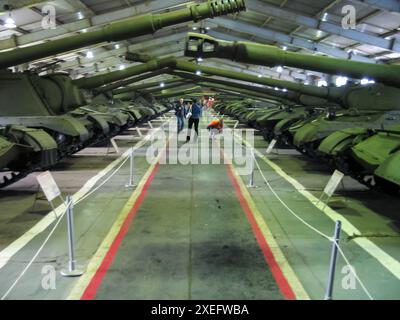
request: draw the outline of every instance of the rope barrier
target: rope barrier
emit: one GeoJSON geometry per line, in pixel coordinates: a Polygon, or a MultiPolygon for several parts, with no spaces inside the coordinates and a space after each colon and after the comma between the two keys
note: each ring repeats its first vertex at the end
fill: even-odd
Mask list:
{"type": "Polygon", "coordinates": [[[25,274],[36,259],[44,248],[56,230],[60,223],[63,217],[64,217],[72,202],[69,202],[66,206],[66,208],[62,214],[61,214],[53,228],[48,235],[42,244],[33,257],[27,265],[16,279],[5,293],[1,298],[0,300],[5,300],[7,297],[19,282],[20,280],[25,274]]]}
{"type": "MultiPolygon", "coordinates": [[[[263,173],[260,166],[255,152],[251,152],[252,158],[254,161],[259,172],[265,183],[278,201],[297,219],[306,226],[313,231],[322,237],[330,242],[334,242],[337,247],[340,254],[347,265],[351,266],[349,261],[340,247],[332,237],[325,234],[310,224],[302,218],[286,204],[284,200],[279,196],[263,173]]],[[[372,296],[364,284],[353,269],[352,267],[349,269],[361,286],[363,290],[370,300],[374,300],[372,296]]],[[[250,148],[248,146],[244,145],[245,141],[242,137],[234,133],[233,134],[242,142],[241,147],[248,149],[250,148]]]]}
{"type": "MultiPolygon", "coordinates": [[[[22,278],[37,258],[47,244],[50,239],[53,235],[60,224],[67,211],[72,203],[72,199],[66,206],[66,207],[62,214],[58,218],[54,226],[49,233],[42,244],[36,252],[32,258],[16,279],[0,299],[1,300],[5,300],[22,278]]],[[[97,187],[93,189],[89,192],[84,195],[75,202],[75,205],[79,204],[97,191],[107,183],[126,163],[130,157],[130,153],[121,157],[121,164],[101,183],[97,187]]],[[[165,126],[161,126],[152,132],[152,134],[148,134],[144,139],[137,143],[135,147],[131,148],[131,153],[144,145],[153,137],[155,133],[161,130],[165,126]]],[[[166,123],[172,121],[169,120],[164,122],[166,123]]]]}
{"type": "MultiPolygon", "coordinates": [[[[348,259],[338,244],[334,240],[333,238],[325,234],[307,222],[292,210],[281,198],[275,191],[269,182],[266,178],[260,167],[259,162],[257,161],[255,153],[252,153],[255,162],[260,174],[270,190],[282,205],[294,216],[301,222],[309,228],[330,242],[334,242],[340,253],[347,265],[351,266],[348,259]]],[[[350,268],[350,270],[357,280],[366,294],[370,300],[374,300],[364,284],[353,269],[354,268],[350,268]]]]}

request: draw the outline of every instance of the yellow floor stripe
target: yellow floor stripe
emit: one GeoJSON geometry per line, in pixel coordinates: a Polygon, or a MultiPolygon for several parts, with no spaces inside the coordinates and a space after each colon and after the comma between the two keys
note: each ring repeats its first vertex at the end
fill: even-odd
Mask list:
{"type": "MultiPolygon", "coordinates": [[[[342,215],[324,204],[318,198],[313,195],[299,182],[290,176],[279,166],[267,158],[259,151],[255,149],[255,153],[279,175],[291,184],[294,188],[314,205],[334,221],[340,220],[342,223],[342,230],[350,236],[362,233],[355,226],[342,215]]],[[[356,243],[373,257],[385,268],[397,278],[400,279],[400,262],[381,249],[374,243],[370,240],[365,238],[356,238],[352,241],[356,243]]],[[[247,141],[238,136],[247,146],[252,147],[247,141]]]]}
{"type": "Polygon", "coordinates": [[[301,300],[309,300],[310,298],[306,291],[299,280],[280,248],[278,244],[273,236],[271,231],[267,225],[263,217],[248,191],[246,186],[241,177],[236,171],[232,165],[227,165],[230,166],[237,180],[242,193],[250,208],[257,223],[273,254],[275,259],[291,287],[296,296],[296,299],[301,300]]]}
{"type": "Polygon", "coordinates": [[[164,154],[165,147],[159,154],[156,160],[148,169],[140,181],[137,187],[120,213],[107,235],[90,261],[85,273],[79,279],[67,298],[67,300],[79,300],[104,259],[104,258],[112,244],[127,216],[137,200],[137,199],[142,192],[146,182],[160,159],[164,154]]]}
{"type": "MultiPolygon", "coordinates": [[[[39,221],[35,225],[5,248],[0,253],[0,269],[4,267],[12,258],[16,254],[38,235],[44,231],[65,212],[65,204],[62,204],[55,209],[55,212],[52,211],[39,221]]],[[[73,201],[75,202],[81,198],[91,190],[101,178],[105,176],[119,164],[121,163],[122,159],[128,156],[131,151],[129,148],[127,151],[94,176],[87,181],[82,188],[73,195],[73,201]]],[[[137,142],[133,148],[136,150],[144,145],[150,140],[151,136],[147,135],[137,142]]],[[[159,127],[154,132],[161,130],[159,127]]]]}

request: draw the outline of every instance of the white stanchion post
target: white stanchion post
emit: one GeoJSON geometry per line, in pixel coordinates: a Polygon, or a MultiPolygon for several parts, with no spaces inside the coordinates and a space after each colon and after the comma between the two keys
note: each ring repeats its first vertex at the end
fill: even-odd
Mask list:
{"type": "Polygon", "coordinates": [[[148,124],[151,129],[153,129],[153,125],[152,125],[151,121],[148,121],[148,124]]]}
{"type": "Polygon", "coordinates": [[[140,138],[142,137],[142,133],[139,127],[136,127],[136,130],[140,138]]]}
{"type": "Polygon", "coordinates": [[[341,229],[341,221],[336,221],[335,226],[334,236],[333,239],[331,255],[330,262],[328,279],[327,283],[327,287],[325,296],[325,300],[332,300],[334,282],[336,265],[338,249],[339,242],[341,229]]]}
{"type": "Polygon", "coordinates": [[[65,277],[75,277],[80,276],[85,272],[77,268],[76,259],[75,261],[74,233],[73,210],[73,202],[71,197],[67,195],[67,211],[66,215],[67,219],[68,237],[69,257],[68,268],[61,271],[61,275],[65,277]]]}
{"type": "Polygon", "coordinates": [[[134,174],[135,170],[134,165],[134,150],[132,146],[130,156],[130,171],[129,182],[124,186],[127,188],[132,188],[136,186],[135,181],[134,174]]]}
{"type": "Polygon", "coordinates": [[[255,159],[254,158],[254,151],[255,150],[251,149],[251,171],[249,177],[249,182],[247,186],[249,187],[247,188],[255,188],[256,186],[254,184],[254,172],[255,168],[254,163],[255,159]]]}

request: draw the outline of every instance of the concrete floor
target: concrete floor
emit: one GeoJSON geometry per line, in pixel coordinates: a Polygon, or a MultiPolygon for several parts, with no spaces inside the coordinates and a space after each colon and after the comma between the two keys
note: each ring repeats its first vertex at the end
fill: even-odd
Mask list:
{"type": "MultiPolygon", "coordinates": [[[[137,213],[96,293],[95,299],[284,299],[281,292],[239,202],[227,173],[226,165],[178,165],[160,165],[137,213]]],[[[400,254],[400,242],[399,223],[400,199],[366,189],[350,178],[344,180],[345,190],[339,190],[329,203],[330,207],[345,218],[359,230],[361,234],[342,234],[341,247],[370,293],[376,299],[399,299],[400,285],[397,268],[400,254]],[[361,247],[357,239],[368,239],[397,263],[388,267],[361,247]]],[[[252,198],[287,260],[311,299],[323,299],[325,290],[331,244],[298,221],[276,198],[264,184],[260,174],[256,170],[254,179],[260,188],[249,189],[252,198]]],[[[127,164],[101,189],[75,208],[77,259],[82,266],[87,266],[133,192],[124,186],[128,178],[129,169],[127,164]]],[[[6,298],[11,299],[66,299],[79,280],[60,277],[59,272],[67,261],[66,226],[62,221],[48,244],[6,298]],[[43,290],[43,266],[53,266],[57,272],[55,290],[43,290]]],[[[38,187],[32,175],[0,192],[1,213],[0,218],[0,256],[12,243],[26,232],[48,213],[48,206],[44,200],[37,200],[38,187]]],[[[64,194],[73,194],[92,176],[116,159],[117,155],[105,155],[106,147],[86,150],[63,163],[52,172],[64,194]]],[[[320,210],[266,163],[258,159],[262,170],[279,196],[306,221],[328,235],[333,233],[334,221],[320,210]]],[[[312,194],[318,198],[331,174],[320,163],[312,163],[297,153],[285,150],[267,157],[297,180],[312,194]]],[[[47,235],[49,227],[15,254],[0,270],[0,296],[4,294],[21,273],[47,235]]],[[[343,289],[342,284],[345,274],[340,273],[345,264],[339,257],[334,295],[334,299],[368,299],[358,283],[355,289],[343,289]]],[[[145,148],[141,148],[135,160],[137,182],[149,167],[144,157],[145,148]]],[[[256,135],[256,148],[264,152],[267,143],[256,135]]],[[[133,143],[121,142],[123,151],[133,143]]]]}

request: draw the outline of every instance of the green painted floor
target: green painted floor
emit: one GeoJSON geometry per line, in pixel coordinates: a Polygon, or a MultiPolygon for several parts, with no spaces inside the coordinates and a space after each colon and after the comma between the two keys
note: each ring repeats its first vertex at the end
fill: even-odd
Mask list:
{"type": "Polygon", "coordinates": [[[96,299],[283,299],[256,241],[246,217],[239,204],[228,176],[225,165],[161,165],[144,201],[97,293],[96,299]]]}
{"type": "MultiPolygon", "coordinates": [[[[161,165],[135,218],[118,251],[112,264],[97,293],[96,299],[283,299],[271,274],[245,215],[241,208],[229,179],[225,165],[168,165],[161,165]]],[[[349,177],[344,179],[345,189],[339,189],[329,203],[330,207],[338,212],[360,230],[360,235],[342,234],[341,247],[374,299],[400,299],[400,281],[384,264],[373,257],[355,242],[354,237],[369,239],[376,246],[398,262],[400,258],[400,199],[364,188],[349,177]]],[[[259,188],[249,190],[251,195],[280,248],[311,299],[324,299],[331,244],[310,230],[290,214],[263,183],[260,173],[256,170],[254,179],[259,188]]],[[[77,259],[85,268],[133,192],[125,187],[130,169],[126,166],[102,188],[78,207],[75,215],[77,259]]],[[[67,261],[66,226],[64,220],[49,243],[6,299],[66,299],[78,279],[62,278],[59,273],[67,261]],[[44,266],[52,266],[56,272],[56,290],[45,290],[42,286],[44,266]]],[[[31,209],[38,190],[31,177],[0,193],[4,214],[0,218],[0,245],[2,250],[38,221],[46,211],[45,202],[38,202],[37,208],[31,209]]],[[[281,198],[306,221],[328,235],[332,235],[334,222],[266,164],[260,161],[261,169],[281,198]]],[[[279,154],[268,155],[269,159],[302,184],[306,190],[318,197],[331,175],[322,164],[310,162],[302,156],[289,150],[279,150],[279,154]]],[[[64,193],[72,194],[91,176],[109,164],[111,158],[102,155],[74,157],[54,172],[64,193]]],[[[49,228],[25,245],[0,271],[0,295],[4,294],[28,263],[48,233],[49,228]]],[[[333,299],[368,299],[358,282],[354,288],[343,288],[345,262],[339,257],[333,299]]],[[[149,166],[144,157],[146,149],[142,147],[135,160],[137,180],[141,178],[149,166]]],[[[255,136],[255,148],[264,152],[267,146],[261,136],[255,136]]],[[[128,147],[134,143],[123,142],[122,147],[128,147]]],[[[205,127],[205,118],[200,126],[205,127]]]]}

